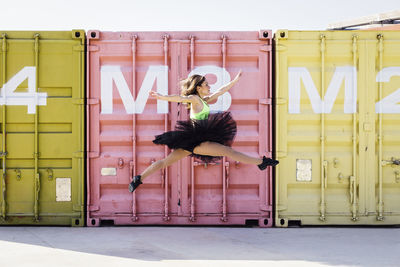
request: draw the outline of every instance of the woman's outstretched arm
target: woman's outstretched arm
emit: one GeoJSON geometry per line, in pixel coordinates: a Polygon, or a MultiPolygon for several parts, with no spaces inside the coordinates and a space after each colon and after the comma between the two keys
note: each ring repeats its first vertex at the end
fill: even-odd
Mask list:
{"type": "Polygon", "coordinates": [[[192,103],[196,101],[197,100],[195,96],[193,95],[186,96],[176,95],[162,95],[156,92],[152,91],[150,92],[150,96],[152,96],[160,100],[163,100],[171,102],[177,102],[188,103],[192,103]]]}
{"type": "Polygon", "coordinates": [[[241,69],[239,72],[233,80],[226,84],[216,91],[207,97],[206,96],[206,101],[209,102],[213,102],[211,101],[217,100],[218,97],[226,92],[232,88],[237,82],[241,76],[242,72],[241,69]]]}

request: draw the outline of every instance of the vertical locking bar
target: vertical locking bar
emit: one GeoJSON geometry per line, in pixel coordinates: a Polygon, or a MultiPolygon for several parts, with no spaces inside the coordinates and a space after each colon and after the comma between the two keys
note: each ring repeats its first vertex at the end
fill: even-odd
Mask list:
{"type": "MultiPolygon", "coordinates": [[[[39,110],[37,105],[35,103],[35,107],[36,111],[34,117],[34,127],[35,131],[34,136],[34,157],[35,171],[34,169],[35,177],[34,183],[35,191],[34,216],[34,218],[37,223],[39,220],[39,203],[40,181],[40,175],[38,171],[38,156],[39,158],[38,144],[39,140],[38,135],[38,121],[39,117],[38,116],[39,110]]],[[[39,79],[38,71],[39,69],[39,34],[34,34],[35,41],[34,48],[35,54],[36,86],[35,84],[36,97],[39,89],[38,85],[39,79]]]]}
{"type": "Polygon", "coordinates": [[[194,222],[196,218],[195,217],[195,199],[194,201],[195,195],[195,189],[194,191],[195,184],[194,163],[194,159],[195,158],[191,157],[191,200],[190,215],[191,213],[189,220],[192,222],[194,222]]]}
{"type": "Polygon", "coordinates": [[[191,61],[191,70],[195,69],[194,68],[194,53],[195,45],[194,41],[195,37],[194,36],[190,36],[190,45],[191,61]]]}
{"type": "MultiPolygon", "coordinates": [[[[272,135],[275,135],[275,155],[277,160],[281,160],[279,151],[283,150],[282,149],[281,142],[281,136],[283,131],[287,131],[287,129],[283,127],[280,127],[280,123],[278,123],[281,119],[279,110],[281,110],[277,104],[277,99],[280,95],[280,81],[278,77],[280,77],[280,69],[281,65],[280,60],[280,50],[276,48],[280,47],[280,40],[278,35],[278,38],[274,38],[275,40],[275,46],[276,50],[274,54],[275,54],[275,62],[272,62],[271,66],[275,66],[275,75],[273,71],[271,77],[275,82],[275,88],[271,89],[276,92],[270,96],[275,98],[275,108],[273,116],[275,116],[276,123],[274,128],[271,132],[272,135]]],[[[281,182],[278,182],[279,174],[280,176],[279,169],[280,168],[276,168],[275,175],[271,180],[271,188],[275,181],[275,188],[271,189],[275,192],[275,218],[277,223],[280,214],[279,213],[278,205],[280,204],[280,186],[281,182]]],[[[267,187],[266,192],[269,192],[267,187]]],[[[271,191],[271,195],[273,194],[271,191]]],[[[273,202],[269,202],[272,204],[273,202]]]]}
{"type": "MultiPolygon", "coordinates": [[[[222,41],[221,43],[222,61],[222,67],[225,71],[226,69],[226,62],[227,44],[227,39],[226,35],[222,35],[221,37],[222,41]]],[[[224,84],[226,83],[225,79],[225,75],[222,75],[222,84],[224,84]]],[[[224,106],[224,98],[222,98],[222,106],[224,106]]]]}
{"type": "Polygon", "coordinates": [[[227,220],[227,209],[226,192],[226,170],[225,172],[226,157],[223,157],[222,162],[222,187],[223,191],[222,206],[222,215],[221,220],[224,222],[228,221],[227,220]]]}
{"type": "Polygon", "coordinates": [[[223,181],[222,179],[223,187],[223,198],[222,215],[221,219],[223,222],[227,222],[228,221],[227,214],[227,194],[229,170],[229,163],[226,159],[226,157],[223,157],[222,171],[223,181]]]}
{"type": "Polygon", "coordinates": [[[222,66],[225,70],[226,62],[226,49],[227,51],[226,45],[227,39],[225,35],[223,35],[221,36],[222,42],[222,48],[221,46],[222,54],[222,66]]]}
{"type": "MultiPolygon", "coordinates": [[[[194,222],[196,218],[195,217],[195,182],[194,163],[194,159],[195,158],[191,157],[191,205],[190,210],[191,214],[189,220],[193,222],[194,222]]],[[[194,36],[190,36],[190,46],[191,60],[190,64],[191,68],[192,71],[194,68],[194,48],[195,46],[194,41],[195,37],[194,36]]]]}
{"type": "MultiPolygon", "coordinates": [[[[4,104],[2,108],[2,185],[2,200],[1,215],[3,220],[6,220],[7,207],[6,202],[6,157],[7,153],[6,148],[6,91],[5,86],[3,86],[2,93],[2,97],[4,100],[4,104]]],[[[7,48],[7,35],[4,33],[2,36],[2,56],[2,80],[3,84],[6,84],[6,67],[7,60],[6,62],[7,48]]]]}
{"type": "MultiPolygon", "coordinates": [[[[91,116],[90,118],[91,112],[91,110],[89,104],[89,100],[85,103],[87,104],[86,109],[86,127],[87,131],[86,131],[88,138],[86,138],[86,148],[87,152],[86,165],[86,201],[87,219],[89,220],[91,213],[90,204],[91,206],[91,196],[90,165],[91,161],[89,156],[91,152],[90,151],[91,138],[88,136],[91,136],[90,124],[91,116]]],[[[90,99],[91,95],[90,94],[90,87],[90,67],[91,63],[90,58],[90,38],[87,38],[87,43],[86,66],[86,71],[87,75],[86,82],[86,91],[87,99],[90,99]]]]}
{"type": "Polygon", "coordinates": [[[225,164],[224,169],[225,167],[226,181],[226,187],[228,190],[229,186],[229,173],[230,175],[229,168],[230,164],[229,161],[226,161],[225,164]]]}
{"type": "MultiPolygon", "coordinates": [[[[378,214],[377,219],[378,221],[382,221],[384,220],[383,215],[383,184],[382,163],[383,163],[382,158],[382,112],[379,112],[378,118],[379,122],[378,127],[378,148],[379,146],[378,163],[379,193],[378,198],[379,196],[378,205],[378,214]]],[[[382,70],[383,64],[383,35],[378,33],[377,37],[379,41],[378,48],[379,66],[379,70],[382,70]]],[[[382,99],[382,83],[378,83],[379,89],[379,99],[382,99]]]]}
{"type": "MultiPolygon", "coordinates": [[[[223,196],[222,201],[222,215],[221,220],[224,222],[228,221],[227,216],[227,203],[226,194],[227,196],[226,187],[226,174],[225,170],[226,158],[225,155],[222,159],[222,187],[223,193],[222,191],[223,196]]],[[[225,35],[221,36],[222,41],[222,45],[221,49],[222,53],[222,68],[226,70],[226,55],[227,47],[226,42],[227,44],[227,39],[225,35]]],[[[226,81],[223,80],[224,85],[226,81]]]]}
{"type": "MultiPolygon", "coordinates": [[[[169,216],[169,210],[168,189],[169,181],[168,168],[164,168],[165,175],[165,179],[164,200],[164,221],[169,221],[170,217],[169,216]]],[[[164,41],[164,46],[163,44],[164,52],[164,65],[167,66],[166,70],[166,74],[168,78],[168,40],[169,36],[167,35],[163,35],[164,41]]],[[[168,115],[167,112],[164,116],[164,132],[168,132],[168,115]]],[[[166,145],[164,150],[165,156],[166,158],[168,155],[168,148],[166,145]]]]}
{"type": "MultiPolygon", "coordinates": [[[[352,220],[354,221],[358,220],[357,213],[358,204],[357,201],[358,196],[357,195],[357,168],[356,164],[357,154],[357,114],[355,111],[353,114],[353,134],[352,138],[353,146],[352,171],[352,175],[350,178],[350,183],[353,183],[352,193],[351,191],[352,197],[351,201],[352,203],[352,220]]],[[[353,47],[353,65],[357,70],[357,35],[353,35],[352,41],[353,47]]],[[[356,72],[357,71],[353,72],[353,88],[356,88],[357,78],[356,72]]],[[[356,97],[354,89],[353,91],[353,99],[357,98],[356,97]]]]}
{"type": "MultiPolygon", "coordinates": [[[[327,173],[326,172],[326,163],[324,158],[325,148],[325,113],[324,115],[325,109],[324,102],[322,102],[321,122],[320,143],[320,148],[321,146],[320,153],[321,153],[320,158],[321,192],[320,215],[320,220],[325,222],[325,210],[326,206],[325,199],[325,190],[327,181],[326,180],[327,173]]],[[[321,64],[321,99],[324,99],[325,87],[325,39],[325,35],[321,34],[320,39],[321,64]]]]}
{"type": "MultiPolygon", "coordinates": [[[[131,179],[136,176],[136,168],[137,164],[136,159],[136,114],[136,101],[134,101],[134,105],[133,107],[134,109],[132,113],[132,160],[130,164],[130,171],[131,179]]],[[[132,93],[134,100],[136,97],[136,54],[137,46],[136,42],[137,38],[137,35],[133,35],[132,38],[132,93]]],[[[137,213],[136,194],[136,190],[135,190],[132,195],[132,221],[137,221],[138,219],[137,213]]]]}
{"type": "MultiPolygon", "coordinates": [[[[183,216],[182,201],[184,199],[186,199],[186,194],[184,198],[182,195],[183,188],[182,185],[182,162],[178,160],[177,165],[177,169],[176,178],[178,202],[177,210],[177,214],[179,217],[183,216]]],[[[176,55],[173,57],[176,58],[177,73],[178,77],[180,76],[181,68],[180,66],[181,60],[182,43],[178,41],[176,48],[176,55]]],[[[178,110],[177,115],[177,120],[180,120],[180,110],[178,110]]],[[[177,105],[177,109],[179,109],[181,105],[177,105]]],[[[181,94],[180,93],[178,88],[177,94],[181,94]]],[[[175,64],[171,63],[171,66],[175,64]]],[[[173,93],[175,92],[170,92],[173,93]]]]}

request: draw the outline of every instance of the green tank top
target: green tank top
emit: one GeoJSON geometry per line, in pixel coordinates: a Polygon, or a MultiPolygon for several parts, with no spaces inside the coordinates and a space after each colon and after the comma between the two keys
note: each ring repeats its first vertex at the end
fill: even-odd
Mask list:
{"type": "Polygon", "coordinates": [[[190,119],[201,120],[203,120],[208,119],[208,118],[210,111],[208,104],[200,98],[203,103],[203,110],[198,113],[193,113],[193,109],[191,109],[190,114],[190,119]]]}

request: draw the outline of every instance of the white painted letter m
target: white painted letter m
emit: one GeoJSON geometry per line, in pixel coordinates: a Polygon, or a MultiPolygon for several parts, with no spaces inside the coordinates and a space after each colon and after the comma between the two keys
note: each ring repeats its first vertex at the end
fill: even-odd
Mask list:
{"type": "Polygon", "coordinates": [[[345,95],[344,100],[344,113],[356,113],[357,95],[357,77],[356,68],[352,66],[335,67],[336,68],[323,100],[322,100],[309,72],[306,67],[289,67],[288,71],[289,103],[289,113],[300,113],[300,102],[301,80],[302,80],[305,88],[310,100],[312,108],[315,113],[331,113],[333,105],[336,99],[343,80],[344,80],[345,95]]]}

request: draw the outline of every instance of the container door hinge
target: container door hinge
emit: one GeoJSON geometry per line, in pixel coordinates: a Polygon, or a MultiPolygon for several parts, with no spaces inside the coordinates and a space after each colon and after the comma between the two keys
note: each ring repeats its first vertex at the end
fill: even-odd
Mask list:
{"type": "Polygon", "coordinates": [[[91,98],[93,99],[87,99],[87,104],[90,105],[95,105],[99,104],[99,99],[91,98]]]}
{"type": "Polygon", "coordinates": [[[270,45],[264,44],[266,45],[261,45],[260,47],[260,51],[266,52],[270,52],[272,50],[272,46],[270,45]]]}
{"type": "Polygon", "coordinates": [[[263,99],[259,99],[259,104],[267,105],[271,105],[272,103],[272,99],[270,98],[267,98],[263,99]]]}
{"type": "Polygon", "coordinates": [[[275,46],[275,50],[278,52],[283,52],[287,50],[287,46],[280,44],[279,44],[275,46]]]}
{"type": "Polygon", "coordinates": [[[76,151],[78,152],[73,152],[73,157],[76,158],[83,158],[84,156],[84,152],[82,151],[76,151]]]}
{"type": "Polygon", "coordinates": [[[85,45],[75,45],[77,46],[73,46],[73,51],[84,52],[85,50],[85,45]]]}
{"type": "Polygon", "coordinates": [[[78,205],[73,205],[73,211],[78,211],[83,212],[84,210],[84,206],[78,205]]]}
{"type": "Polygon", "coordinates": [[[266,151],[263,153],[266,157],[270,158],[274,157],[272,155],[272,151],[266,151]]]}
{"type": "Polygon", "coordinates": [[[90,205],[89,207],[89,211],[99,211],[100,209],[101,208],[97,205],[90,205]]]}
{"type": "Polygon", "coordinates": [[[94,151],[90,151],[89,153],[88,151],[88,157],[91,158],[98,158],[99,156],[99,152],[94,151]]]}
{"type": "Polygon", "coordinates": [[[280,211],[287,210],[287,206],[283,205],[277,205],[276,210],[276,211],[280,211]]]}
{"type": "Polygon", "coordinates": [[[277,159],[282,158],[288,157],[287,156],[287,152],[285,151],[276,151],[276,158],[279,158],[277,159]]]}
{"type": "Polygon", "coordinates": [[[85,101],[85,99],[81,98],[76,98],[72,100],[72,103],[78,105],[84,105],[85,101]]]}
{"type": "Polygon", "coordinates": [[[276,105],[282,105],[287,103],[287,100],[284,98],[276,98],[276,105]]]}
{"type": "Polygon", "coordinates": [[[272,212],[272,206],[270,205],[260,205],[260,207],[259,207],[261,211],[268,211],[272,212]]]}
{"type": "Polygon", "coordinates": [[[95,45],[90,45],[87,47],[89,53],[90,52],[95,52],[99,51],[99,47],[95,45]]]}

